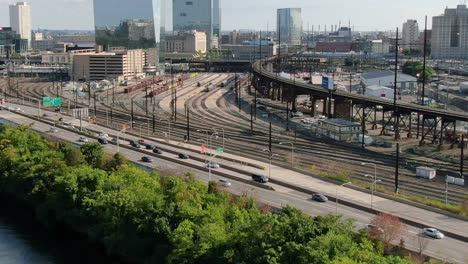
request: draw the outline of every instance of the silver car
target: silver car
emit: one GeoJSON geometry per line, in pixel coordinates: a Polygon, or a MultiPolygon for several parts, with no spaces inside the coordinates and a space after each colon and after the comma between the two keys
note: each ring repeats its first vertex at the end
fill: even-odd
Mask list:
{"type": "Polygon", "coordinates": [[[220,166],[218,163],[210,161],[210,163],[209,161],[206,165],[206,169],[207,168],[217,169],[221,167],[220,166]]]}
{"type": "Polygon", "coordinates": [[[228,180],[224,179],[220,179],[219,181],[222,185],[226,187],[230,187],[231,185],[231,184],[228,180]]]}
{"type": "Polygon", "coordinates": [[[438,229],[432,228],[424,228],[423,230],[423,234],[430,237],[437,239],[441,239],[444,238],[444,234],[437,230],[438,229]]]}
{"type": "Polygon", "coordinates": [[[58,129],[54,127],[50,127],[49,132],[54,133],[58,133],[58,129]]]}
{"type": "Polygon", "coordinates": [[[79,140],[81,142],[89,142],[89,139],[85,137],[80,137],[79,140]]]}

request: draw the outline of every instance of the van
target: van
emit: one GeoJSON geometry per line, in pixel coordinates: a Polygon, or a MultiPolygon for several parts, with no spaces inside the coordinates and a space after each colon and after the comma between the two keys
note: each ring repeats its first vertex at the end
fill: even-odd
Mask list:
{"type": "Polygon", "coordinates": [[[257,182],[262,183],[267,183],[269,180],[270,179],[266,176],[261,174],[252,174],[252,179],[257,182]]]}

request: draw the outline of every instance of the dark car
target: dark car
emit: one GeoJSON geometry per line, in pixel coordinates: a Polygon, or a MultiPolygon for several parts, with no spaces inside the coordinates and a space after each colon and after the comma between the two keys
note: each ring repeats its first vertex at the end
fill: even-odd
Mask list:
{"type": "Polygon", "coordinates": [[[141,146],[138,142],[134,141],[131,141],[130,144],[131,146],[137,148],[141,148],[141,146]]]}
{"type": "Polygon", "coordinates": [[[144,162],[150,163],[154,161],[153,160],[151,157],[145,156],[140,159],[144,162]]]}
{"type": "Polygon", "coordinates": [[[320,202],[327,202],[328,200],[328,199],[325,195],[321,194],[313,194],[312,196],[312,200],[320,202]]]}
{"type": "Polygon", "coordinates": [[[138,143],[143,144],[145,141],[143,139],[139,139],[138,142],[138,143]]]}
{"type": "Polygon", "coordinates": [[[147,146],[146,144],[146,149],[150,150],[154,150],[156,147],[154,145],[148,144],[147,146]]]}
{"type": "Polygon", "coordinates": [[[177,156],[181,159],[189,159],[190,158],[188,154],[182,153],[181,153],[177,156]]]}
{"type": "Polygon", "coordinates": [[[56,112],[60,112],[61,111],[60,107],[58,107],[53,110],[56,112]]]}
{"type": "Polygon", "coordinates": [[[153,151],[153,153],[161,155],[162,154],[164,153],[158,148],[154,148],[153,151]]]}
{"type": "Polygon", "coordinates": [[[270,179],[266,176],[261,174],[252,174],[252,179],[257,182],[263,183],[267,183],[269,180],[270,179]]]}
{"type": "Polygon", "coordinates": [[[106,145],[104,144],[108,144],[108,141],[106,139],[102,138],[98,138],[98,142],[101,144],[106,145]]]}

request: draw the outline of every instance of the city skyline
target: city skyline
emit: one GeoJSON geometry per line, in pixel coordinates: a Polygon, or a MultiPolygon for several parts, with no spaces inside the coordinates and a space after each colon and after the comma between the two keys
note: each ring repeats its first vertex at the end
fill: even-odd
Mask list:
{"type": "MultiPolygon", "coordinates": [[[[336,0],[330,1],[319,0],[312,2],[304,0],[292,0],[285,4],[284,1],[276,0],[268,1],[254,1],[240,0],[236,1],[222,1],[221,7],[223,11],[222,30],[247,29],[276,30],[276,8],[292,8],[297,7],[302,8],[303,27],[305,31],[314,24],[316,30],[319,23],[323,31],[324,26],[338,25],[341,20],[341,25],[348,25],[349,20],[356,31],[383,31],[392,30],[400,26],[408,19],[416,19],[420,25],[424,25],[424,16],[432,17],[442,14],[446,7],[453,8],[462,3],[458,0],[441,1],[437,0],[427,0],[405,1],[401,0],[389,1],[374,1],[368,0],[340,1],[336,0]],[[243,19],[239,19],[240,13],[243,19]]],[[[32,28],[86,30],[92,30],[94,26],[93,9],[92,0],[32,0],[28,1],[32,9],[32,28]]],[[[16,3],[18,1],[6,0],[0,0],[0,26],[9,26],[8,5],[16,3]]],[[[166,10],[167,29],[172,29],[172,6],[168,4],[166,10]]],[[[431,18],[428,23],[431,29],[431,18]]]]}

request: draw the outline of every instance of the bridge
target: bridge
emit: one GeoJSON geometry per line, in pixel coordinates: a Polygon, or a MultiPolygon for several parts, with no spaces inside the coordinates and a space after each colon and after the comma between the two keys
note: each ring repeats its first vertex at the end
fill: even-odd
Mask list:
{"type": "MultiPolygon", "coordinates": [[[[453,142],[457,138],[456,131],[456,121],[468,122],[468,115],[463,113],[445,110],[417,104],[391,100],[363,95],[346,91],[325,89],[321,86],[286,78],[276,73],[276,58],[271,58],[254,63],[252,69],[253,73],[252,84],[263,95],[273,100],[292,102],[292,111],[296,111],[296,98],[300,95],[309,95],[313,107],[320,100],[323,104],[323,115],[333,118],[340,118],[353,121],[360,120],[364,131],[366,131],[366,122],[373,122],[373,129],[377,129],[377,122],[382,125],[381,135],[389,127],[395,128],[395,139],[400,140],[400,131],[406,131],[409,139],[413,136],[414,116],[417,116],[417,125],[416,138],[421,137],[421,144],[424,144],[426,139],[431,139],[433,143],[438,142],[440,146],[447,139],[453,142]],[[377,113],[383,120],[377,120],[377,113]]],[[[316,109],[312,107],[311,111],[314,116],[316,109]]]]}

